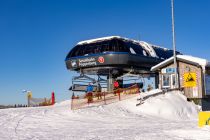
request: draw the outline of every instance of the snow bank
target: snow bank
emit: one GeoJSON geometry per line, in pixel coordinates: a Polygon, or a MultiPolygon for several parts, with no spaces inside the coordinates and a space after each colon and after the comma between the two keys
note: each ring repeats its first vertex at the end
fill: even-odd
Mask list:
{"type": "Polygon", "coordinates": [[[70,106],[71,102],[71,100],[64,100],[66,101],[62,101],[57,103],[56,102],[54,106],[67,106],[65,105],[70,106]]]}
{"type": "Polygon", "coordinates": [[[144,92],[140,93],[140,98],[143,98],[147,96],[154,95],[160,92],[161,92],[163,91],[159,89],[155,89],[153,90],[152,90],[148,92],[144,92]]]}
{"type": "MultiPolygon", "coordinates": [[[[144,104],[140,105],[141,106],[136,106],[137,101],[136,97],[131,99],[125,100],[120,102],[94,108],[88,108],[88,110],[80,110],[79,112],[83,114],[89,114],[89,115],[93,113],[94,115],[102,113],[113,115],[121,115],[125,116],[129,115],[133,116],[137,115],[138,116],[151,116],[155,118],[153,119],[159,118],[163,118],[169,120],[185,120],[189,119],[192,120],[196,120],[198,115],[199,109],[199,107],[192,102],[188,102],[185,96],[180,93],[182,92],[170,92],[165,94],[153,97],[148,98],[150,99],[145,100],[144,104]]],[[[146,97],[146,94],[150,95],[155,94],[161,91],[162,90],[155,89],[157,90],[152,90],[152,91],[141,94],[141,97],[146,97]]]]}
{"type": "Polygon", "coordinates": [[[159,117],[161,117],[167,119],[196,119],[198,114],[198,106],[191,102],[188,102],[186,97],[179,92],[170,92],[163,95],[161,95],[154,98],[150,98],[138,109],[141,111],[147,114],[153,115],[159,117]]]}
{"type": "MultiPolygon", "coordinates": [[[[92,106],[87,108],[81,109],[74,111],[76,113],[82,115],[100,116],[100,115],[104,114],[124,116],[130,115],[133,116],[137,115],[137,116],[141,115],[145,116],[152,116],[155,118],[162,118],[170,120],[178,120],[182,119],[185,120],[190,119],[194,120],[197,119],[198,114],[199,110],[199,106],[196,105],[192,102],[188,102],[186,97],[181,93],[181,92],[177,91],[175,92],[171,92],[153,97],[149,97],[149,98],[145,100],[143,104],[139,106],[135,105],[139,102],[136,97],[122,101],[115,103],[100,106],[96,107],[92,106]]],[[[142,98],[156,94],[162,91],[158,89],[156,89],[149,92],[141,93],[139,97],[142,98]]],[[[58,103],[56,103],[55,106],[70,106],[70,100],[69,100],[58,103]]]]}
{"type": "MultiPolygon", "coordinates": [[[[131,116],[135,115],[152,116],[155,118],[162,118],[170,120],[178,120],[182,119],[185,120],[190,119],[194,120],[197,119],[198,114],[199,110],[199,106],[196,105],[192,102],[188,102],[186,97],[179,91],[175,91],[177,92],[171,92],[153,97],[149,97],[149,98],[145,100],[143,104],[139,106],[135,105],[139,102],[136,97],[122,101],[115,103],[100,106],[96,107],[93,106],[75,111],[75,113],[89,115],[93,116],[97,116],[103,114],[128,116],[131,115],[131,116]]],[[[139,97],[137,98],[145,98],[143,97],[154,95],[162,91],[158,89],[156,89],[149,92],[141,93],[139,97]]],[[[70,107],[70,100],[68,100],[63,102],[55,104],[55,106],[64,106],[69,105],[70,107]]]]}

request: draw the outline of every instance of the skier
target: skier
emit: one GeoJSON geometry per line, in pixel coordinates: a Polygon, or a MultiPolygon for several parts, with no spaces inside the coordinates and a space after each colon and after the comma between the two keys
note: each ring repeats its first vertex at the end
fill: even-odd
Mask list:
{"type": "Polygon", "coordinates": [[[119,85],[118,81],[115,81],[114,84],[114,93],[115,97],[117,93],[119,97],[120,95],[119,85]]]}
{"type": "Polygon", "coordinates": [[[86,92],[86,96],[88,100],[87,102],[88,104],[93,102],[93,86],[90,82],[89,85],[87,87],[86,92]]]}
{"type": "Polygon", "coordinates": [[[102,99],[101,91],[101,87],[100,83],[98,83],[97,88],[97,94],[98,100],[101,99],[102,99]]]}

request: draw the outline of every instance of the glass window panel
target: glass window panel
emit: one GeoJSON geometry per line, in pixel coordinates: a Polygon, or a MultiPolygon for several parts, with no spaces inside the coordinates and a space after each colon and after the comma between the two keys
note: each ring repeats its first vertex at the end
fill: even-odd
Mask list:
{"type": "Polygon", "coordinates": [[[162,77],[163,82],[162,80],[163,84],[163,87],[169,87],[170,85],[170,76],[168,75],[164,75],[162,76],[163,78],[162,77]]]}

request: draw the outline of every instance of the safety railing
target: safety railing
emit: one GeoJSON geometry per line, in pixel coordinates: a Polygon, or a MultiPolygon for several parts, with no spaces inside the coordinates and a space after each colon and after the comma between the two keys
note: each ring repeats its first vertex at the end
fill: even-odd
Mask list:
{"type": "Polygon", "coordinates": [[[133,86],[126,88],[121,88],[117,89],[112,92],[97,92],[87,93],[83,95],[77,96],[72,95],[71,105],[71,109],[74,110],[84,108],[86,107],[97,106],[109,104],[123,100],[138,96],[138,93],[140,93],[139,87],[137,85],[133,85],[133,86]]]}

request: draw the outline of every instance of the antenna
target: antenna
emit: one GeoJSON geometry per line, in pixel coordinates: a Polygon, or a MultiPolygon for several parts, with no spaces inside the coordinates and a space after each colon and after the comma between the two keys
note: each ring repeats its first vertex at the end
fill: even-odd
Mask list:
{"type": "Polygon", "coordinates": [[[175,75],[175,88],[178,88],[179,83],[178,76],[177,62],[176,55],[176,49],[175,38],[175,34],[174,19],[174,0],[171,0],[171,4],[172,16],[172,33],[173,43],[173,47],[174,61],[175,75]]]}

